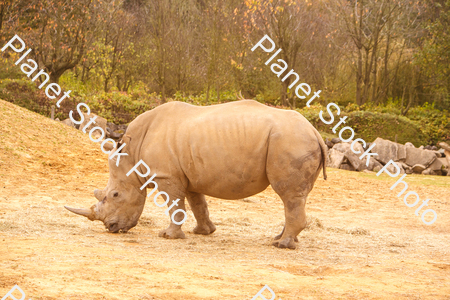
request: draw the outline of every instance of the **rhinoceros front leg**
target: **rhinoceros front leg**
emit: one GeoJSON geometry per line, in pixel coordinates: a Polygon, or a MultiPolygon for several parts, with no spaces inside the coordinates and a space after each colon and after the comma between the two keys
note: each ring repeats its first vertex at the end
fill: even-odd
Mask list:
{"type": "MultiPolygon", "coordinates": [[[[172,206],[171,210],[170,208],[169,214],[171,222],[168,228],[165,229],[159,232],[159,237],[163,237],[169,239],[184,239],[186,238],[184,233],[181,229],[182,224],[178,225],[173,222],[171,217],[175,210],[180,209],[184,210],[186,212],[185,202],[184,197],[172,197],[172,194],[169,193],[171,201],[168,203],[168,207],[170,207],[175,199],[181,199],[177,202],[178,206],[172,206]]],[[[179,212],[174,216],[174,220],[177,222],[181,222],[184,218],[184,214],[179,212]]]]}
{"type": "Polygon", "coordinates": [[[216,229],[215,225],[212,222],[209,217],[209,213],[206,200],[204,195],[198,193],[188,192],[187,199],[197,221],[197,226],[193,229],[193,233],[198,234],[208,235],[214,232],[216,229]]]}

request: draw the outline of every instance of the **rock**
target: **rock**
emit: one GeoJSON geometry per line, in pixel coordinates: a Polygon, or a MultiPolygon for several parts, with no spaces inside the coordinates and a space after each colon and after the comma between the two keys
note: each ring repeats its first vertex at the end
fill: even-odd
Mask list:
{"type": "Polygon", "coordinates": [[[114,148],[113,144],[108,141],[108,142],[105,143],[103,148],[107,151],[109,151],[113,149],[114,148]]]}
{"type": "Polygon", "coordinates": [[[377,138],[374,142],[376,144],[374,148],[370,151],[379,155],[374,157],[383,164],[387,164],[390,160],[397,161],[404,161],[406,158],[406,146],[392,142],[388,140],[385,140],[381,138],[377,138]]]}
{"type": "MultiPolygon", "coordinates": [[[[405,174],[405,171],[403,167],[401,162],[396,162],[394,163],[398,165],[396,166],[398,166],[400,170],[400,174],[405,174]]],[[[394,172],[396,172],[395,170],[394,172]]]]}
{"type": "Polygon", "coordinates": [[[412,168],[406,164],[407,163],[401,162],[401,164],[404,170],[405,169],[406,170],[408,168],[412,168]]]}
{"type": "Polygon", "coordinates": [[[432,145],[431,150],[436,151],[439,149],[435,146],[433,146],[432,145]]]}
{"type": "Polygon", "coordinates": [[[328,154],[327,167],[336,168],[340,168],[340,167],[343,162],[344,158],[344,154],[341,152],[334,149],[330,149],[328,152],[328,154]]]}
{"type": "Polygon", "coordinates": [[[391,174],[395,174],[397,171],[397,169],[393,166],[395,165],[389,164],[387,168],[387,169],[391,174]]]}
{"type": "Polygon", "coordinates": [[[450,164],[450,151],[446,150],[444,150],[444,156],[446,159],[448,163],[449,166],[450,164]]]}
{"type": "Polygon", "coordinates": [[[106,128],[107,136],[111,138],[116,140],[120,139],[123,135],[123,133],[112,132],[111,133],[110,128],[106,128]]]}
{"type": "Polygon", "coordinates": [[[443,142],[439,142],[441,143],[438,143],[438,146],[448,151],[450,151],[450,147],[447,143],[443,142]]]}
{"type": "Polygon", "coordinates": [[[58,118],[56,118],[55,121],[60,121],[60,119],[58,118]]]}
{"type": "Polygon", "coordinates": [[[449,169],[450,167],[450,162],[447,162],[449,161],[445,158],[437,158],[436,160],[440,161],[442,164],[444,169],[449,169]]]}
{"type": "Polygon", "coordinates": [[[391,160],[391,159],[395,161],[397,154],[398,146],[394,143],[388,140],[385,140],[381,138],[377,138],[374,142],[376,144],[374,148],[373,147],[371,152],[376,153],[379,155],[374,157],[382,163],[385,164],[391,160]]]}
{"type": "Polygon", "coordinates": [[[435,154],[437,158],[438,158],[442,157],[442,153],[438,151],[432,150],[435,154]]]}
{"type": "Polygon", "coordinates": [[[368,168],[365,164],[367,159],[361,160],[358,158],[364,153],[364,149],[360,143],[355,143],[354,148],[356,152],[359,152],[359,154],[355,154],[351,149],[351,144],[349,143],[341,143],[340,145],[348,144],[348,148],[344,153],[345,156],[354,169],[358,171],[361,171],[368,168]]]}
{"type": "Polygon", "coordinates": [[[413,173],[420,174],[427,168],[425,166],[420,164],[417,164],[413,166],[412,169],[413,173]]]}
{"type": "Polygon", "coordinates": [[[415,166],[413,165],[419,164],[425,166],[425,168],[429,166],[436,158],[436,156],[433,151],[429,150],[422,150],[417,148],[407,147],[406,148],[406,159],[405,163],[410,166],[415,166]]]}
{"type": "Polygon", "coordinates": [[[441,170],[435,170],[437,171],[430,169],[432,168],[429,168],[425,169],[422,173],[422,175],[438,175],[438,176],[442,175],[442,174],[441,170]]]}
{"type": "Polygon", "coordinates": [[[127,129],[128,125],[120,124],[122,125],[118,125],[118,129],[120,132],[121,130],[123,134],[125,134],[127,129]]]}
{"type": "Polygon", "coordinates": [[[411,174],[413,173],[412,168],[405,163],[401,162],[402,167],[404,170],[406,174],[411,174]]]}
{"type": "MultiPolygon", "coordinates": [[[[85,130],[88,134],[91,129],[98,126],[99,127],[103,129],[105,135],[102,137],[105,138],[106,134],[106,128],[107,120],[104,118],[97,116],[96,120],[95,118],[95,123],[90,124],[85,130]]],[[[84,121],[80,124],[79,130],[83,130],[84,127],[90,122],[90,118],[92,118],[96,116],[96,115],[92,113],[89,116],[85,113],[83,113],[84,117],[84,121]]],[[[97,128],[92,134],[92,138],[96,139],[100,138],[102,136],[101,132],[97,128]]]]}
{"type": "Polygon", "coordinates": [[[366,150],[369,148],[370,148],[370,147],[372,143],[366,143],[366,147],[363,148],[366,150]]]}
{"type": "Polygon", "coordinates": [[[378,173],[382,168],[382,167],[381,163],[379,166],[375,166],[373,169],[373,171],[378,173]]]}
{"type": "Polygon", "coordinates": [[[75,124],[73,123],[71,119],[67,118],[69,119],[66,119],[60,122],[62,123],[70,127],[71,127],[75,128],[75,124]]]}
{"type": "Polygon", "coordinates": [[[424,170],[424,172],[423,170],[421,174],[424,175],[435,175],[431,173],[434,172],[429,168],[428,168],[424,170]]]}
{"type": "Polygon", "coordinates": [[[326,138],[325,143],[330,150],[334,145],[332,142],[327,139],[326,138]]]}
{"type": "Polygon", "coordinates": [[[424,146],[422,144],[418,149],[424,150],[424,146]]]}
{"type": "Polygon", "coordinates": [[[448,164],[446,160],[446,159],[439,158],[435,160],[427,169],[429,169],[432,171],[433,171],[438,174],[439,173],[440,173],[443,168],[447,169],[448,168],[448,164]]]}
{"type": "Polygon", "coordinates": [[[110,122],[107,122],[106,126],[108,127],[106,128],[110,128],[110,131],[113,132],[116,130],[118,130],[118,125],[115,124],[110,122]]]}
{"type": "Polygon", "coordinates": [[[423,148],[426,150],[431,150],[431,145],[428,145],[423,148]]]}
{"type": "Polygon", "coordinates": [[[113,123],[107,122],[107,136],[113,139],[117,140],[121,138],[124,134],[127,128],[127,125],[117,125],[113,123]]]}
{"type": "Polygon", "coordinates": [[[338,138],[334,138],[330,141],[334,144],[342,143],[340,142],[342,141],[338,138]]]}
{"type": "MultiPolygon", "coordinates": [[[[349,150],[352,151],[350,150],[351,144],[349,143],[344,143],[340,142],[340,143],[335,144],[332,149],[336,150],[340,152],[344,153],[349,150]]],[[[355,148],[356,150],[356,147],[355,148]]]]}
{"type": "Polygon", "coordinates": [[[406,159],[406,146],[400,144],[396,144],[398,145],[397,158],[397,159],[393,161],[399,161],[404,162],[406,159]]]}
{"type": "Polygon", "coordinates": [[[348,164],[341,164],[340,169],[351,171],[355,171],[355,169],[353,168],[354,167],[348,164]]]}
{"type": "MultiPolygon", "coordinates": [[[[377,166],[380,168],[378,170],[377,173],[383,166],[380,162],[375,159],[376,158],[371,157],[369,163],[368,170],[370,170],[374,171],[377,166]]],[[[364,162],[362,163],[366,164],[366,158],[364,158],[364,162]]]]}
{"type": "MultiPolygon", "coordinates": [[[[361,171],[368,168],[365,164],[365,161],[360,160],[358,155],[354,153],[350,150],[347,150],[344,154],[347,159],[352,167],[357,171],[361,171]]],[[[363,150],[361,145],[360,144],[361,150],[363,150]]],[[[355,148],[356,150],[356,146],[355,144],[355,148]]],[[[362,154],[364,151],[361,152],[361,153],[362,154]]]]}
{"type": "Polygon", "coordinates": [[[354,150],[360,152],[360,154],[355,154],[351,149],[351,143],[345,142],[341,142],[339,143],[334,145],[332,149],[332,150],[340,152],[340,153],[344,154],[344,160],[342,160],[341,164],[348,164],[352,166],[354,170],[361,171],[368,168],[365,164],[366,163],[365,159],[360,161],[359,157],[363,152],[364,154],[364,149],[360,143],[355,143],[354,150]]]}
{"type": "Polygon", "coordinates": [[[415,147],[412,143],[408,142],[406,143],[405,144],[406,147],[411,147],[415,148],[415,147]]]}

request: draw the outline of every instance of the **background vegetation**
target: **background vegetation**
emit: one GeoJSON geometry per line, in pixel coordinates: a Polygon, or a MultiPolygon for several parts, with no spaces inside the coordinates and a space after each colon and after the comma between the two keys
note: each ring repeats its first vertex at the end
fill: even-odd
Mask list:
{"type": "MultiPolygon", "coordinates": [[[[237,100],[239,91],[243,96],[271,105],[299,110],[319,129],[330,132],[318,118],[318,112],[329,102],[338,103],[349,117],[348,124],[360,135],[370,141],[379,136],[402,142],[410,141],[416,144],[425,144],[450,139],[450,0],[411,1],[407,0],[240,0],[0,0],[0,42],[3,46],[14,34],[18,34],[33,51],[29,55],[66,90],[72,90],[71,97],[56,114],[62,119],[80,101],[86,102],[97,113],[116,123],[127,123],[140,113],[167,101],[176,100],[203,105],[237,100]],[[300,75],[302,81],[323,92],[313,108],[305,109],[305,100],[298,99],[289,88],[290,78],[283,83],[264,63],[270,56],[259,49],[253,52],[249,49],[267,33],[282,50],[280,57],[300,75]]],[[[18,56],[7,51],[2,54],[0,65],[0,97],[48,116],[52,103],[14,63],[18,56]]]]}

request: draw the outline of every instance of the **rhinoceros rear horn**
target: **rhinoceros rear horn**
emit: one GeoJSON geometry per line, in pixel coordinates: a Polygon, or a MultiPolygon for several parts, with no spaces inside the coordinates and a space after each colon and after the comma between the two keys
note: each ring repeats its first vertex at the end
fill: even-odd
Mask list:
{"type": "Polygon", "coordinates": [[[92,209],[87,209],[73,208],[65,206],[64,206],[66,209],[73,213],[87,217],[88,219],[92,221],[97,219],[92,209]]]}

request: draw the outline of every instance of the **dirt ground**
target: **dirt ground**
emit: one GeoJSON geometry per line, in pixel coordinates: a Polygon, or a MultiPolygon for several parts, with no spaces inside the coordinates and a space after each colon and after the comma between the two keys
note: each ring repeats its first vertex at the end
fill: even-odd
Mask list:
{"type": "Polygon", "coordinates": [[[233,202],[207,197],[212,221],[217,225],[217,231],[209,236],[199,236],[191,233],[196,221],[189,209],[184,228],[187,240],[166,240],[156,235],[170,223],[163,210],[148,201],[138,225],[127,234],[109,234],[101,222],[93,222],[68,212],[63,206],[88,207],[96,202],[92,190],[104,187],[108,179],[107,158],[86,134],[0,100],[0,298],[16,284],[26,293],[26,299],[250,299],[266,284],[282,299],[450,299],[450,177],[407,175],[408,189],[416,191],[422,199],[430,198],[429,207],[437,212],[438,220],[428,227],[414,214],[415,208],[408,208],[390,187],[396,180],[388,176],[328,169],[328,180],[318,179],[308,199],[307,210],[309,225],[299,236],[297,250],[278,249],[270,245],[272,238],[282,230],[284,219],[282,202],[271,188],[255,196],[233,202]]]}

